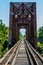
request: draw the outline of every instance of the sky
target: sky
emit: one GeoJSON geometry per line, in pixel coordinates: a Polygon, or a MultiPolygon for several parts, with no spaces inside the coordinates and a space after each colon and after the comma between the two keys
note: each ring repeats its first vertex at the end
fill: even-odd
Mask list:
{"type": "Polygon", "coordinates": [[[24,27],[22,30],[22,27],[19,31],[22,35],[23,37],[26,33],[26,29],[24,27]]]}
{"type": "Polygon", "coordinates": [[[38,31],[39,27],[43,26],[43,0],[0,0],[0,20],[2,20],[4,24],[7,24],[5,25],[9,26],[9,20],[10,8],[10,2],[36,2],[36,13],[37,25],[37,29],[38,31]]]}

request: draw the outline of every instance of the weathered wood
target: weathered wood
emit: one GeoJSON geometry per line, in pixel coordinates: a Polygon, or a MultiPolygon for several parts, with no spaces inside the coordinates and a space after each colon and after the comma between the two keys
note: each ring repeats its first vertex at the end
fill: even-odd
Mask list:
{"type": "Polygon", "coordinates": [[[29,63],[26,52],[25,47],[24,41],[21,41],[21,43],[18,49],[18,53],[16,58],[14,64],[11,65],[29,65],[29,63]]]}

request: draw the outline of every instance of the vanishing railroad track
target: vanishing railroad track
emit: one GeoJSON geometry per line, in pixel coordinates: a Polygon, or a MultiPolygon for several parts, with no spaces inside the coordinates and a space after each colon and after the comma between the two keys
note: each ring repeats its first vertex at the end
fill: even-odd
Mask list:
{"type": "Polygon", "coordinates": [[[8,52],[4,55],[2,59],[0,59],[0,65],[43,65],[43,59],[41,55],[34,49],[28,41],[24,40],[19,40],[8,52]]]}

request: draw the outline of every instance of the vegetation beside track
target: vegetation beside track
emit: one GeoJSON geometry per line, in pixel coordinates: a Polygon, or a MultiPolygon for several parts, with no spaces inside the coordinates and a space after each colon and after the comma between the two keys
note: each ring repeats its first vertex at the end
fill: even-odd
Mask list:
{"type": "MultiPolygon", "coordinates": [[[[3,23],[0,19],[0,59],[8,50],[8,40],[9,34],[9,30],[8,26],[7,26],[4,24],[3,23]]],[[[41,27],[40,27],[37,33],[37,39],[38,43],[37,41],[37,46],[38,46],[40,50],[39,51],[40,54],[43,54],[43,26],[41,27]]],[[[19,36],[21,40],[22,38],[25,39],[26,39],[26,33],[23,37],[22,34],[20,32],[19,36]]]]}

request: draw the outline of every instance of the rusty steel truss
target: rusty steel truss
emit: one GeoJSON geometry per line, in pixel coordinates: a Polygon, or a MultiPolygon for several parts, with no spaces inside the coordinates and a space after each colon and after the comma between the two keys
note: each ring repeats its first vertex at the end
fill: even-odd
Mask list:
{"type": "Polygon", "coordinates": [[[36,29],[37,31],[36,26],[37,28],[36,23],[36,3],[34,2],[11,2],[10,5],[10,16],[9,29],[10,29],[9,34],[9,45],[11,46],[15,44],[19,39],[19,32],[20,28],[25,28],[26,30],[26,39],[31,43],[36,44],[37,42],[37,33],[36,29]]]}

